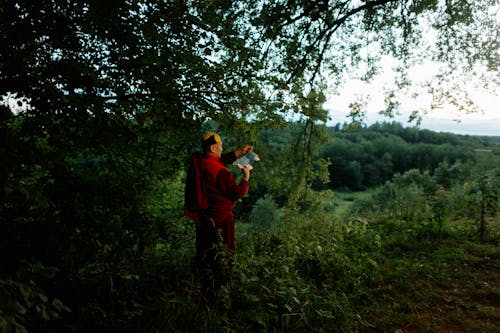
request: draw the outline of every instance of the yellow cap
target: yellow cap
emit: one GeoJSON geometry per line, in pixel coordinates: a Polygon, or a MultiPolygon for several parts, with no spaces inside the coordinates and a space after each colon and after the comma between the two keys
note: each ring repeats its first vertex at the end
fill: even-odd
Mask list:
{"type": "Polygon", "coordinates": [[[210,141],[210,144],[221,143],[222,143],[222,141],[220,137],[217,133],[213,132],[207,132],[203,137],[203,142],[207,142],[210,141]]]}

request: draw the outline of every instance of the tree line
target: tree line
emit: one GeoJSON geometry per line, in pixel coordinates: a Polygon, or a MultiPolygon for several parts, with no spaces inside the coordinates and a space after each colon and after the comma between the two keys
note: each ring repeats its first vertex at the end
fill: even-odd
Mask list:
{"type": "MultiPolygon", "coordinates": [[[[347,125],[338,124],[333,127],[325,127],[324,142],[320,143],[314,163],[321,161],[327,163],[327,178],[319,182],[317,178],[311,182],[314,189],[333,189],[362,190],[382,185],[396,174],[403,174],[407,171],[414,169],[434,175],[440,178],[440,183],[446,184],[458,180],[454,175],[458,175],[459,168],[463,174],[467,173],[466,169],[474,165],[480,157],[482,152],[486,154],[498,155],[500,141],[498,137],[486,137],[441,133],[413,127],[406,127],[396,122],[381,122],[366,126],[361,126],[354,129],[347,125]]],[[[296,135],[301,129],[298,123],[287,130],[263,130],[258,146],[269,149],[275,156],[292,143],[296,135]]],[[[295,157],[293,151],[289,157],[295,157]]]]}
{"type": "Polygon", "coordinates": [[[322,148],[320,157],[331,160],[330,170],[330,186],[334,188],[348,188],[354,190],[364,189],[380,185],[389,180],[396,174],[401,174],[412,169],[429,172],[431,175],[446,167],[457,167],[457,165],[474,163],[477,157],[476,149],[485,149],[494,150],[498,155],[498,140],[485,138],[456,135],[449,133],[438,133],[427,130],[421,130],[392,123],[382,123],[351,131],[335,131],[335,140],[322,148]]]}

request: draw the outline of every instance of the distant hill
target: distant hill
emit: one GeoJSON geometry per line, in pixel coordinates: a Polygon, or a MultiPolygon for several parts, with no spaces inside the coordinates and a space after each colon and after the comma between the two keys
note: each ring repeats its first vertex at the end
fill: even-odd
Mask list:
{"type": "Polygon", "coordinates": [[[458,134],[447,132],[438,132],[426,129],[420,129],[416,127],[404,127],[400,122],[377,122],[369,126],[360,126],[356,128],[352,128],[346,123],[328,127],[328,130],[331,135],[344,137],[355,136],[359,134],[365,137],[373,136],[376,133],[391,134],[399,137],[409,143],[419,143],[442,144],[461,145],[481,149],[487,149],[500,148],[500,136],[482,136],[458,134]]]}

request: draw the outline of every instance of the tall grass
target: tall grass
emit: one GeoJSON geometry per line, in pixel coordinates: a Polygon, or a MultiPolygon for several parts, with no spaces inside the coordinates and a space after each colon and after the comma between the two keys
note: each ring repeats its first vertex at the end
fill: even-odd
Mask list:
{"type": "Polygon", "coordinates": [[[281,216],[281,226],[249,232],[248,222],[240,224],[237,229],[238,250],[234,258],[229,282],[219,292],[215,303],[207,304],[197,298],[194,280],[184,276],[185,280],[169,293],[165,294],[162,311],[154,327],[159,331],[206,332],[356,332],[393,331],[412,318],[412,311],[421,306],[431,306],[432,300],[427,298],[434,293],[428,281],[446,281],[449,267],[461,268],[461,264],[468,256],[465,250],[449,249],[460,244],[471,235],[458,232],[452,227],[441,237],[427,226],[417,223],[394,219],[385,221],[362,218],[341,218],[330,212],[313,209],[303,212],[293,209],[284,209],[281,216]],[[419,299],[425,302],[417,305],[419,299]]]}

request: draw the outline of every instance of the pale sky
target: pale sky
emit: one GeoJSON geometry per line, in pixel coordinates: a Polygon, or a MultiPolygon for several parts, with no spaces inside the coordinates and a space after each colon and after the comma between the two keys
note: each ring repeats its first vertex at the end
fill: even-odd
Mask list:
{"type": "MultiPolygon", "coordinates": [[[[498,96],[492,96],[484,104],[491,106],[485,109],[484,113],[464,114],[459,114],[451,111],[437,110],[424,114],[419,128],[432,130],[438,132],[450,132],[458,134],[500,136],[500,109],[499,111],[500,99],[498,96]]],[[[350,121],[347,117],[349,113],[349,99],[342,96],[331,96],[324,106],[329,112],[331,120],[327,123],[331,125],[350,121]]],[[[409,113],[402,113],[394,118],[387,118],[377,113],[383,108],[377,106],[378,102],[372,101],[368,106],[365,121],[367,125],[371,124],[378,121],[397,121],[403,124],[403,126],[414,126],[414,123],[408,123],[408,119],[409,113]]]]}
{"type": "MultiPolygon", "coordinates": [[[[378,76],[369,84],[354,80],[348,81],[338,92],[327,95],[327,101],[323,107],[330,111],[330,120],[328,125],[350,121],[347,117],[349,113],[349,104],[361,96],[367,102],[365,123],[369,125],[377,121],[399,121],[405,126],[415,126],[407,122],[409,114],[413,110],[427,109],[428,112],[422,113],[423,120],[419,127],[423,129],[428,129],[438,132],[450,132],[460,134],[500,136],[500,90],[496,93],[488,93],[472,86],[467,88],[469,95],[483,111],[468,114],[456,111],[452,108],[428,110],[431,100],[430,96],[423,94],[416,98],[403,98],[400,111],[401,115],[391,120],[377,113],[384,108],[384,87],[392,85],[394,74],[390,69],[394,62],[386,59],[383,74],[378,76]],[[366,97],[369,93],[370,97],[366,97]]],[[[410,78],[416,82],[420,82],[431,79],[433,74],[437,71],[436,67],[430,64],[423,64],[410,71],[410,78]]]]}

